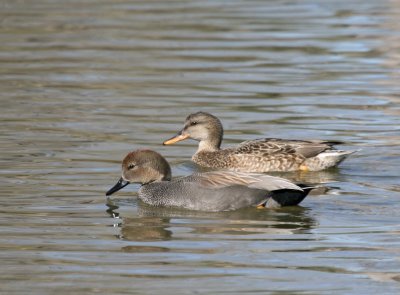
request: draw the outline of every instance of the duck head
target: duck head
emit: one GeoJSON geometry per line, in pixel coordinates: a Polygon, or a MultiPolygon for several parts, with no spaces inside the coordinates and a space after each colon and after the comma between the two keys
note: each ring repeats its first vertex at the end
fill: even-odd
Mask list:
{"type": "Polygon", "coordinates": [[[150,150],[136,150],[126,155],[122,162],[122,175],[118,182],[109,190],[107,191],[106,196],[110,195],[121,189],[131,183],[139,183],[143,185],[156,181],[165,181],[171,179],[171,169],[167,161],[159,154],[150,150]]]}
{"type": "Polygon", "coordinates": [[[200,142],[199,146],[199,150],[207,149],[208,150],[218,150],[220,147],[223,135],[223,128],[220,120],[216,117],[208,113],[204,112],[198,112],[189,115],[186,119],[184,125],[183,129],[175,136],[168,140],[164,141],[163,145],[168,145],[190,138],[200,142]]]}

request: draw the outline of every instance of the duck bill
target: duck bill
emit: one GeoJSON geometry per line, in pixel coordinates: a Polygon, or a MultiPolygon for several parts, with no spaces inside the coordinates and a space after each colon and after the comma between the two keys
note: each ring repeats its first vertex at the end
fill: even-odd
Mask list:
{"type": "Polygon", "coordinates": [[[163,145],[170,145],[180,141],[182,141],[190,137],[190,135],[188,134],[182,134],[181,132],[179,133],[175,136],[163,142],[163,145]]]}
{"type": "Polygon", "coordinates": [[[129,184],[130,184],[130,182],[125,180],[121,177],[117,183],[109,190],[106,192],[106,196],[109,196],[123,188],[129,184]]]}

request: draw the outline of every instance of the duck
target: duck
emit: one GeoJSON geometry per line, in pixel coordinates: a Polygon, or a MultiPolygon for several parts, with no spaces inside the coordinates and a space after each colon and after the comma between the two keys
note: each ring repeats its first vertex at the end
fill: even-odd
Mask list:
{"type": "Polygon", "coordinates": [[[313,140],[303,140],[271,138],[265,138],[245,141],[236,146],[222,149],[221,144],[223,137],[223,127],[221,121],[215,116],[209,113],[200,111],[189,115],[185,120],[183,129],[171,138],[163,142],[163,145],[170,145],[189,138],[199,142],[197,151],[192,157],[192,161],[200,166],[212,168],[232,170],[233,171],[262,173],[271,172],[314,171],[319,171],[337,166],[340,163],[349,155],[356,151],[344,151],[335,149],[333,146],[343,142],[335,141],[313,140]]]}
{"type": "Polygon", "coordinates": [[[195,210],[216,212],[221,211],[231,211],[246,207],[267,208],[279,208],[285,206],[294,206],[299,204],[307,195],[312,188],[304,185],[297,185],[285,179],[263,174],[228,171],[220,171],[198,172],[193,174],[172,179],[170,165],[164,157],[155,151],[144,149],[140,149],[128,153],[122,161],[122,176],[115,185],[106,192],[106,196],[110,196],[131,183],[138,183],[142,186],[138,191],[138,198],[146,204],[161,207],[171,207],[195,210]]]}

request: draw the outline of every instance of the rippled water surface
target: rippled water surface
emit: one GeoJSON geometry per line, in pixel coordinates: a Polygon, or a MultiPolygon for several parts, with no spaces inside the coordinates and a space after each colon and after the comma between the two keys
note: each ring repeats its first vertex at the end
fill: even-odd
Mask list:
{"type": "Polygon", "coordinates": [[[297,294],[397,294],[400,289],[400,82],[400,5],[398,1],[129,1],[17,1],[5,0],[0,3],[0,101],[1,111],[0,138],[1,160],[0,232],[0,290],[2,294],[247,294],[252,293],[297,294]],[[300,181],[324,185],[328,189],[307,197],[301,206],[270,211],[251,209],[220,213],[207,213],[149,207],[136,199],[138,186],[133,185],[106,200],[104,193],[119,178],[121,158],[130,150],[145,147],[159,151],[171,162],[174,175],[185,175],[197,170],[190,160],[197,143],[189,141],[166,147],[160,144],[179,130],[187,114],[198,110],[208,111],[220,117],[225,127],[225,145],[259,137],[316,138],[345,141],[344,149],[361,149],[337,169],[315,173],[293,173],[285,176],[300,181]]]}

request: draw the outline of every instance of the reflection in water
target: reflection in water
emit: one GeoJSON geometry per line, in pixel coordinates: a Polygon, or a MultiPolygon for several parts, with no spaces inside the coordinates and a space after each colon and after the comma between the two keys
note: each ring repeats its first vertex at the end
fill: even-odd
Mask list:
{"type": "Polygon", "coordinates": [[[121,232],[119,238],[126,240],[135,241],[148,241],[167,240],[171,239],[172,235],[172,231],[166,229],[170,226],[168,218],[146,217],[131,218],[127,217],[127,218],[122,217],[121,232]]]}
{"type": "Polygon", "coordinates": [[[224,212],[205,212],[180,209],[150,206],[141,202],[138,203],[138,212],[133,216],[122,216],[118,211],[118,206],[109,201],[107,213],[113,218],[118,218],[118,226],[122,228],[119,237],[124,240],[137,241],[146,241],[169,240],[175,235],[179,235],[181,231],[185,228],[185,233],[188,229],[191,234],[222,235],[237,235],[272,234],[284,234],[305,233],[316,224],[315,220],[308,214],[309,209],[298,206],[281,208],[276,210],[268,209],[245,208],[240,210],[224,212]]]}
{"type": "Polygon", "coordinates": [[[126,217],[122,216],[118,211],[119,206],[117,204],[116,200],[108,199],[107,205],[108,209],[106,211],[109,215],[117,221],[116,225],[121,229],[120,234],[118,236],[119,239],[135,241],[148,241],[167,240],[171,238],[172,234],[170,230],[166,229],[169,225],[170,218],[166,217],[157,217],[157,215],[147,215],[138,214],[138,216],[130,217],[126,217]]]}

